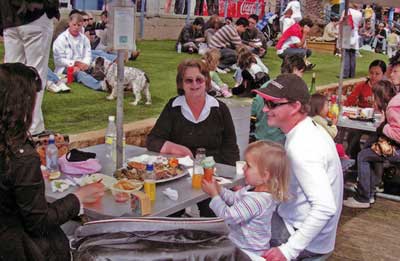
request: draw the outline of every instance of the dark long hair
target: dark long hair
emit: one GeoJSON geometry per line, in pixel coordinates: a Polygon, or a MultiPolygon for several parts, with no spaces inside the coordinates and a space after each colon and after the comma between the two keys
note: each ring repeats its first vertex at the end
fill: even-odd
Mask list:
{"type": "Polygon", "coordinates": [[[373,96],[374,94],[374,99],[378,109],[385,113],[389,102],[397,93],[394,84],[387,80],[381,80],[372,86],[373,96]]]}
{"type": "Polygon", "coordinates": [[[0,155],[5,161],[4,172],[8,173],[8,167],[11,154],[15,153],[30,137],[29,128],[32,122],[32,117],[36,96],[36,92],[41,90],[41,81],[37,72],[33,67],[29,67],[21,63],[6,63],[0,65],[0,155]]]}
{"type": "Polygon", "coordinates": [[[311,96],[310,103],[310,107],[309,116],[312,117],[320,114],[324,106],[326,101],[327,101],[327,97],[321,94],[317,93],[311,96]]]}

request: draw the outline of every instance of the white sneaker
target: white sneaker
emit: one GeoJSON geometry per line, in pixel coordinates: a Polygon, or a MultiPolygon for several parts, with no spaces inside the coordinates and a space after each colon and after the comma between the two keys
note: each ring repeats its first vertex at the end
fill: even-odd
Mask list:
{"type": "Polygon", "coordinates": [[[343,201],[343,205],[350,208],[370,208],[370,203],[363,203],[358,201],[352,197],[350,197],[343,201]]]}
{"type": "Polygon", "coordinates": [[[60,92],[61,90],[61,88],[57,85],[54,83],[50,81],[48,81],[46,85],[46,89],[51,92],[56,93],[60,92]]]}
{"type": "Polygon", "coordinates": [[[226,71],[221,69],[217,67],[216,72],[222,74],[226,74],[227,72],[226,71]]]}
{"type": "Polygon", "coordinates": [[[369,202],[370,204],[374,204],[375,202],[375,197],[371,197],[373,198],[370,198],[369,202]]]}
{"type": "Polygon", "coordinates": [[[64,82],[60,81],[61,82],[57,82],[59,83],[57,84],[61,91],[62,92],[69,92],[71,91],[70,87],[67,86],[64,82]]]}

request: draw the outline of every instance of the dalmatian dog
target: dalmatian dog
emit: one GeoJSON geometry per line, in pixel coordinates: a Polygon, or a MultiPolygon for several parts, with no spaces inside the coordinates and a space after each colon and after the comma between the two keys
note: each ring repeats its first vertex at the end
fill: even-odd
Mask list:
{"type": "MultiPolygon", "coordinates": [[[[132,90],[133,94],[135,98],[133,102],[129,103],[136,106],[141,99],[142,96],[141,93],[144,92],[146,99],[146,105],[151,105],[150,82],[148,77],[144,72],[139,69],[132,67],[127,67],[127,65],[124,69],[124,81],[123,79],[124,90],[132,90]]],[[[112,100],[116,98],[117,94],[117,64],[109,61],[101,57],[97,57],[94,62],[94,70],[101,70],[103,69],[105,77],[101,84],[103,90],[111,90],[111,94],[105,98],[112,100]]]]}

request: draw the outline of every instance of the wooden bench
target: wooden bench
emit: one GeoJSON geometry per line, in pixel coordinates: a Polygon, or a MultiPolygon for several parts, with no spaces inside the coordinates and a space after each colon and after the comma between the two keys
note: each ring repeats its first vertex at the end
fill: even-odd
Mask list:
{"type": "Polygon", "coordinates": [[[311,49],[313,51],[327,53],[333,54],[335,53],[336,43],[335,41],[333,42],[312,41],[311,41],[307,41],[307,48],[311,49]]]}

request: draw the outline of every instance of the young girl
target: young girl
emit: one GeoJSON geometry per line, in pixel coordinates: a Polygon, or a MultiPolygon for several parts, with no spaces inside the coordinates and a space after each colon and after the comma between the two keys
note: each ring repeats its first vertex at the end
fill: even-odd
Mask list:
{"type": "Polygon", "coordinates": [[[249,97],[254,95],[251,94],[251,90],[260,88],[263,84],[269,80],[268,69],[263,63],[260,58],[251,52],[248,48],[244,46],[239,48],[238,55],[237,64],[239,68],[235,73],[234,77],[236,82],[236,87],[232,89],[232,93],[236,95],[244,96],[249,97]]]}
{"type": "Polygon", "coordinates": [[[211,91],[213,91],[217,93],[216,97],[217,96],[222,95],[227,98],[232,96],[227,85],[220,78],[216,70],[219,63],[220,57],[220,53],[218,49],[209,49],[203,56],[202,60],[203,60],[206,65],[208,70],[209,70],[211,79],[211,91]]]}
{"type": "Polygon", "coordinates": [[[324,128],[334,140],[335,136],[336,137],[338,131],[336,126],[337,122],[337,118],[331,121],[327,119],[328,111],[329,111],[328,102],[327,98],[324,95],[316,93],[311,96],[310,105],[310,109],[309,116],[313,118],[313,120],[324,128]]]}
{"type": "Polygon", "coordinates": [[[202,187],[203,191],[210,195],[212,199],[210,203],[211,208],[217,216],[224,219],[230,230],[229,237],[238,247],[251,252],[255,254],[260,255],[270,247],[269,243],[271,236],[271,221],[272,215],[276,208],[278,202],[287,200],[287,196],[289,175],[289,162],[284,148],[279,144],[268,141],[258,141],[250,144],[245,153],[246,164],[244,168],[245,179],[247,186],[235,192],[221,187],[214,179],[210,182],[203,179],[202,187]]]}

